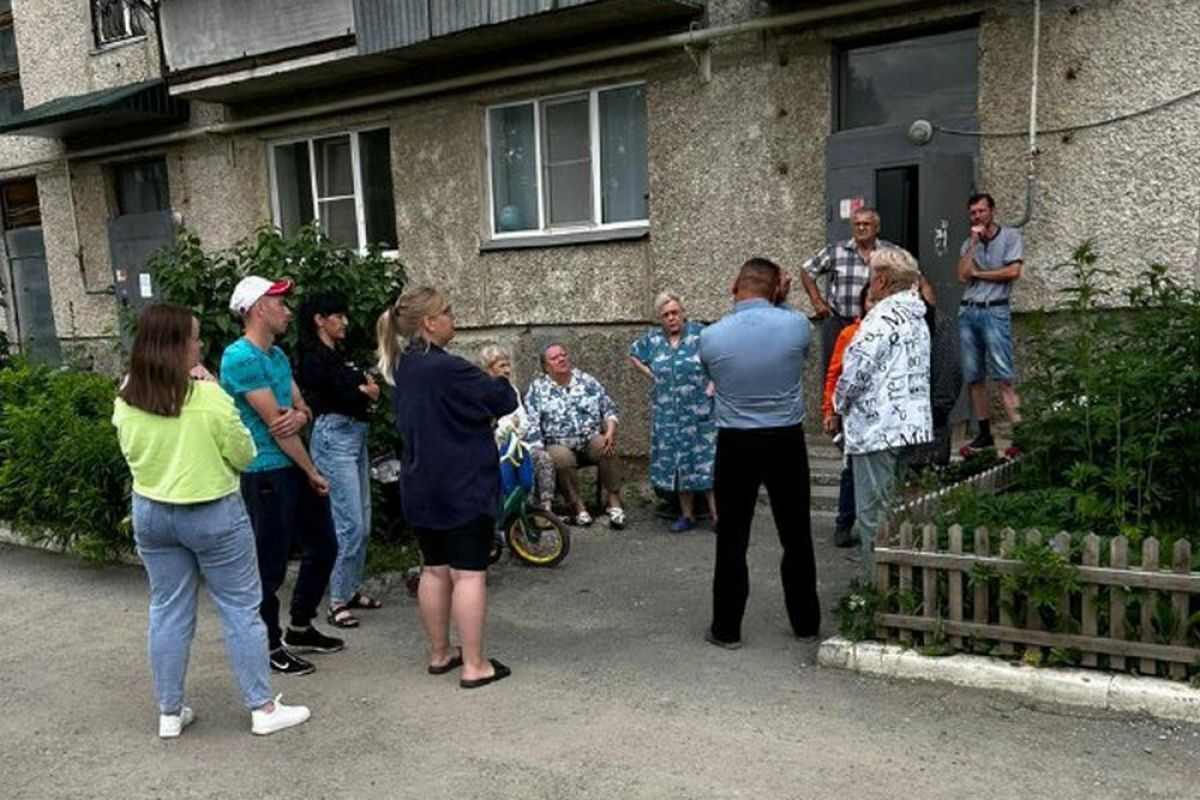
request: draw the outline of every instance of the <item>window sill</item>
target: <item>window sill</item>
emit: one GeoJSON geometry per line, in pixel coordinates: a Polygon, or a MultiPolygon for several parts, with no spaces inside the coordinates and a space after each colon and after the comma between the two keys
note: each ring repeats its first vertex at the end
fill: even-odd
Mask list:
{"type": "Polygon", "coordinates": [[[144,43],[147,39],[146,34],[139,34],[133,36],[112,40],[93,47],[90,51],[91,55],[99,55],[133,45],[144,43]]]}
{"type": "Polygon", "coordinates": [[[496,251],[556,247],[595,243],[639,240],[649,236],[649,225],[641,226],[552,234],[507,237],[494,239],[481,243],[479,249],[481,253],[496,251]]]}

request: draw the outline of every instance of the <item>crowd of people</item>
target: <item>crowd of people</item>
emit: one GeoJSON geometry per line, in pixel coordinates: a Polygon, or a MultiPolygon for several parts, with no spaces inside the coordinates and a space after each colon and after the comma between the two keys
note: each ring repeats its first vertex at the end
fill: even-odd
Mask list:
{"type": "MultiPolygon", "coordinates": [[[[625,527],[616,403],[599,380],[572,365],[570,350],[557,340],[540,349],[541,371],[522,394],[514,387],[511,353],[490,345],[472,362],[447,351],[456,329],[448,296],[434,287],[406,289],[376,321],[379,381],[341,351],[349,323],[346,300],[335,294],[311,294],[300,307],[297,371],[277,342],[292,322],[291,281],[250,276],[239,281],[228,303],[244,334],[225,348],[216,378],[200,362],[199,322],[186,308],[157,304],[142,314],[113,418],[133,479],[133,533],[150,581],[149,657],[164,739],[178,736],[196,717],[184,701],[184,681],[202,577],[220,613],[230,662],[255,734],[269,734],[307,721],[310,710],[271,697],[270,674],[295,675],[315,671],[307,654],[340,652],[345,642],[314,627],[327,595],[324,621],[340,630],[360,626],[359,612],[382,607],[361,588],[371,517],[367,431],[372,408],[390,385],[405,511],[423,557],[418,597],[431,675],[459,670],[462,689],[485,687],[512,673],[486,649],[487,572],[498,507],[497,446],[515,437],[530,447],[535,475],[531,502],[548,510],[558,492],[574,526],[594,521],[580,490],[578,469],[595,465],[603,513],[614,531],[625,527]],[[279,594],[293,548],[302,554],[283,627],[279,594]]],[[[971,234],[962,247],[957,276],[966,286],[957,323],[937,311],[935,292],[910,253],[878,238],[879,213],[860,207],[852,216],[853,238],[830,245],[804,264],[799,276],[822,329],[822,428],[846,452],[834,544],[861,547],[864,577],[871,578],[875,532],[887,511],[901,465],[949,460],[949,418],[965,376],[979,433],[966,449],[991,448],[987,378],[995,379],[1011,422],[1018,421],[1008,299],[1023,262],[1019,232],[994,223],[994,200],[984,194],[970,197],[971,234]]],[[[652,382],[651,483],[679,502],[671,533],[695,529],[702,497],[716,529],[711,620],[704,639],[721,648],[738,649],[749,584],[746,556],[759,490],[765,486],[782,550],[780,572],[787,615],[796,637],[814,639],[821,628],[811,527],[804,385],[813,322],[787,303],[792,278],[774,261],[751,257],[735,274],[732,312],[709,326],[688,319],[681,296],[663,291],[653,302],[660,323],[629,345],[630,364],[652,382]]]]}

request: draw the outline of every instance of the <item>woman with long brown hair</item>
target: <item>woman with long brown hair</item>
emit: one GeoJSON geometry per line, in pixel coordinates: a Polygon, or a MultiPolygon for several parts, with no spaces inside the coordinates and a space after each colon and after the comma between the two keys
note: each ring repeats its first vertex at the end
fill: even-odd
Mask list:
{"type": "Polygon", "coordinates": [[[495,420],[513,411],[518,406],[515,393],[506,378],[490,376],[476,365],[444,351],[455,332],[453,314],[444,293],[428,286],[405,290],[377,322],[380,371],[392,386],[401,464],[401,485],[407,517],[416,530],[423,560],[418,596],[422,622],[430,644],[428,672],[441,675],[461,666],[461,688],[478,688],[510,675],[509,668],[497,660],[485,658],[486,576],[498,503],[498,467],[492,427],[495,420]],[[452,619],[462,644],[453,649],[448,636],[452,619]]]}
{"type": "Polygon", "coordinates": [[[193,378],[207,374],[199,364],[199,323],[187,308],[165,304],[149,307],[139,318],[128,374],[116,399],[113,417],[121,447],[133,477],[133,525],[135,542],[150,581],[149,658],[159,709],[159,737],[175,738],[195,719],[194,711],[184,704],[184,686],[190,646],[195,629],[198,589],[202,577],[220,614],[228,657],[245,706],[252,711],[252,732],[263,736],[301,723],[309,718],[309,708],[284,705],[271,695],[266,628],[258,612],[261,593],[254,538],[239,491],[238,472],[254,458],[255,447],[230,398],[214,381],[193,378]]]}

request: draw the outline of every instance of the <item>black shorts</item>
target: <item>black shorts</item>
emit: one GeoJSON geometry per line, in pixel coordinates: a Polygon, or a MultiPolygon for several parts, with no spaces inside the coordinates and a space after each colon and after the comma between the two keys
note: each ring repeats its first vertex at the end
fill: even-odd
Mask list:
{"type": "Polygon", "coordinates": [[[476,571],[486,570],[493,541],[495,521],[490,516],[482,515],[456,528],[441,529],[414,527],[425,566],[448,566],[453,569],[476,571]]]}

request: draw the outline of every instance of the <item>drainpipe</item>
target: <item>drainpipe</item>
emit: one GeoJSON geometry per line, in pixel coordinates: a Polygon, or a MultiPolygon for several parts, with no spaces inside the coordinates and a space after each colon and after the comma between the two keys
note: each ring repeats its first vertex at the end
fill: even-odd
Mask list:
{"type": "Polygon", "coordinates": [[[1030,222],[1033,212],[1035,175],[1035,164],[1039,151],[1037,143],[1040,37],[1041,0],[1033,0],[1032,66],[1031,71],[1028,154],[1024,210],[1021,217],[1016,221],[1011,223],[1012,227],[1021,228],[1030,222]]]}
{"type": "MultiPolygon", "coordinates": [[[[711,41],[734,36],[813,24],[841,18],[923,4],[917,0],[857,0],[822,8],[815,8],[719,26],[699,29],[518,66],[497,69],[425,84],[405,87],[294,110],[211,125],[69,153],[65,158],[78,159],[106,156],[214,135],[221,135],[362,109],[367,107],[436,94],[476,87],[484,84],[520,78],[612,60],[674,49],[695,48],[711,41]]],[[[29,162],[4,169],[4,173],[57,163],[60,157],[29,162]]]]}

